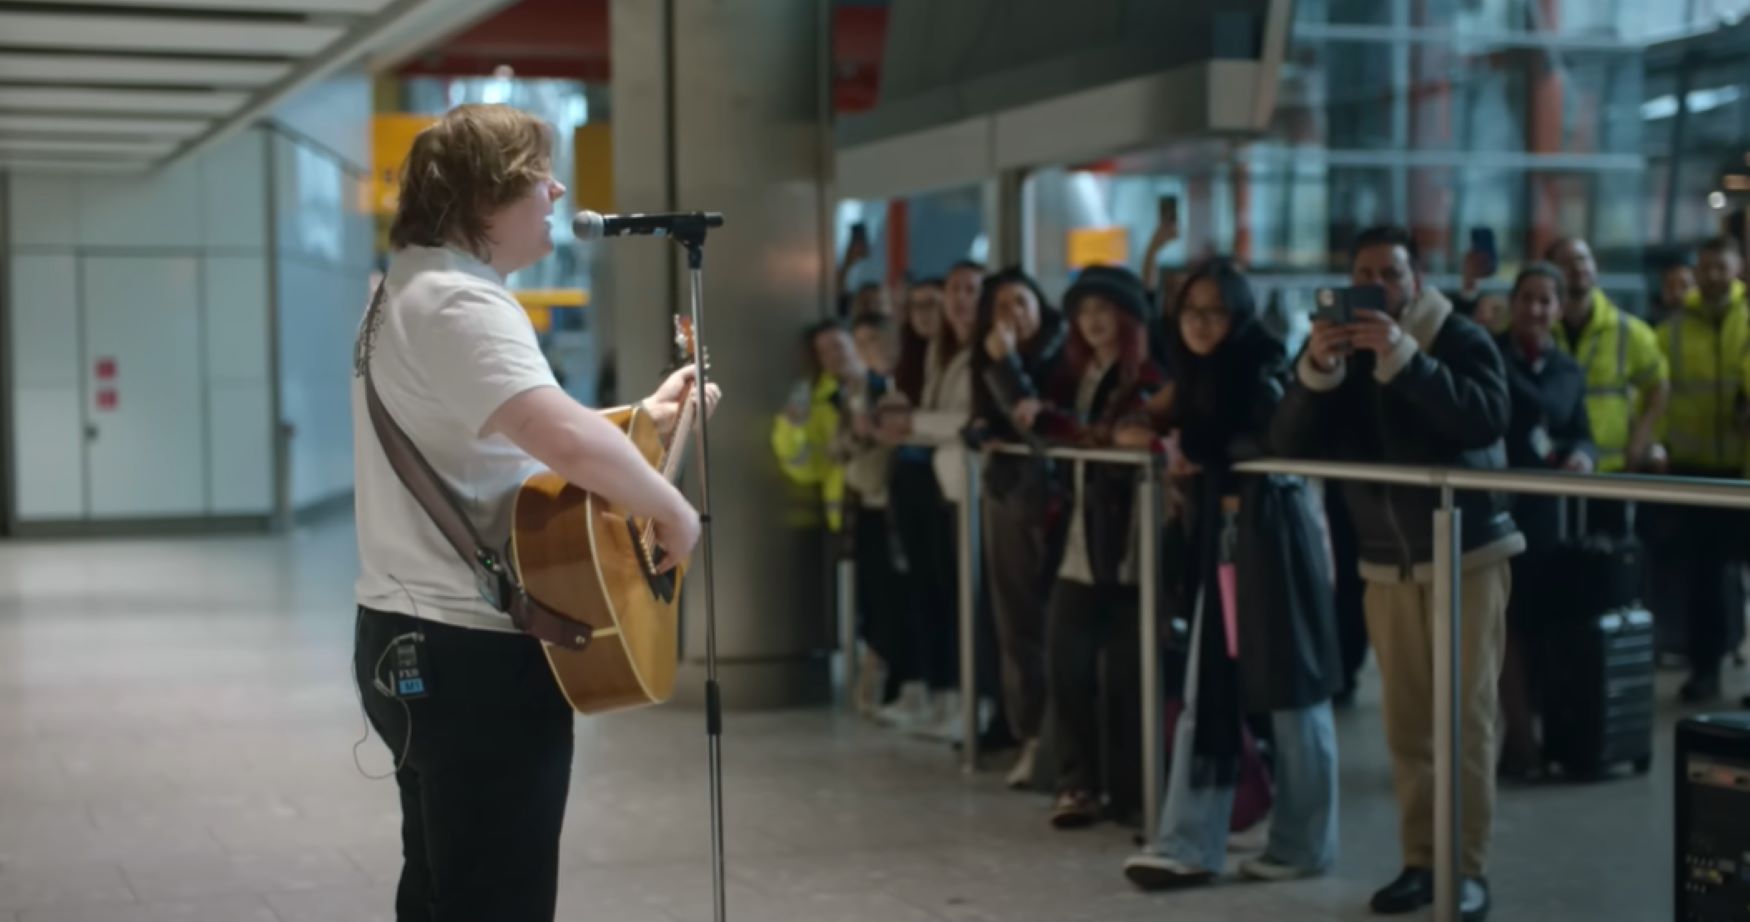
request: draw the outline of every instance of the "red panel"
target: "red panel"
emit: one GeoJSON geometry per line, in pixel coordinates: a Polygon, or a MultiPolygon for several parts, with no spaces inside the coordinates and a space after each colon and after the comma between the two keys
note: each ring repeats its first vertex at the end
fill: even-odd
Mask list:
{"type": "Polygon", "coordinates": [[[908,202],[903,198],[897,198],[890,201],[887,207],[885,240],[886,262],[886,280],[890,286],[900,284],[905,278],[908,266],[909,244],[909,219],[908,202]]]}
{"type": "MultiPolygon", "coordinates": [[[[1564,87],[1562,73],[1548,66],[1548,60],[1540,55],[1534,67],[1529,93],[1527,136],[1529,153],[1559,153],[1562,146],[1564,87]]],[[[1530,174],[1532,209],[1526,244],[1530,255],[1539,256],[1565,232],[1559,225],[1562,177],[1535,172],[1530,174]]],[[[1543,0],[1540,5],[1545,28],[1553,32],[1558,26],[1559,3],[1543,0]]]]}
{"type": "Polygon", "coordinates": [[[118,405],[117,390],[110,388],[106,388],[96,391],[96,407],[99,411],[112,412],[116,410],[118,405]]]}
{"type": "Polygon", "coordinates": [[[522,0],[451,38],[407,63],[400,73],[445,76],[484,76],[503,64],[511,66],[519,76],[605,81],[609,77],[610,42],[607,0],[522,0]]]}
{"type": "Polygon", "coordinates": [[[879,102],[880,74],[884,52],[888,14],[885,6],[840,6],[835,7],[832,28],[833,103],[835,111],[842,114],[856,113],[873,108],[879,102]]]}

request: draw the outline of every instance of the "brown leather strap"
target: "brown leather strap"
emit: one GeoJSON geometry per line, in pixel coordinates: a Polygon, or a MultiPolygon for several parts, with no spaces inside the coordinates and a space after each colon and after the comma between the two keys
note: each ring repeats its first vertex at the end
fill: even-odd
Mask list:
{"type": "MultiPolygon", "coordinates": [[[[368,344],[361,342],[359,363],[364,382],[368,413],[380,445],[398,477],[465,564],[471,569],[483,598],[497,610],[506,613],[518,630],[552,645],[576,651],[588,645],[592,632],[591,626],[554,612],[525,591],[504,559],[482,542],[478,532],[452,493],[383,405],[372,380],[368,344]]],[[[381,282],[372,300],[360,336],[367,339],[374,333],[387,284],[381,282]]]]}

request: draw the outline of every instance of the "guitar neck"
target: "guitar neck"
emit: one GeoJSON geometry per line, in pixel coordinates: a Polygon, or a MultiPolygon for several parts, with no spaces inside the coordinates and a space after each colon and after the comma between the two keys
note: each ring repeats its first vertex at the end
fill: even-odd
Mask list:
{"type": "Polygon", "coordinates": [[[697,414],[697,400],[690,394],[682,403],[680,416],[672,433],[661,467],[661,474],[672,483],[678,482],[688,442],[697,414]]]}

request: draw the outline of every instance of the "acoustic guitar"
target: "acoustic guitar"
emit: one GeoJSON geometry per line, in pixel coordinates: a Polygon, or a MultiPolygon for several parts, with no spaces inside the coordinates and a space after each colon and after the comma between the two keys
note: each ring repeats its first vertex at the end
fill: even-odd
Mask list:
{"type": "MultiPolygon", "coordinates": [[[[664,703],[673,693],[678,662],[678,593],[687,568],[684,563],[665,573],[656,573],[658,561],[651,521],[630,516],[605,499],[570,484],[549,470],[526,479],[515,498],[510,550],[523,588],[550,610],[592,627],[591,640],[577,651],[544,643],[545,654],[560,689],[574,710],[588,715],[664,703]]],[[[666,441],[651,418],[640,406],[610,414],[649,463],[672,482],[677,482],[688,439],[697,417],[696,388],[682,397],[680,418],[666,441]]],[[[690,321],[676,317],[676,344],[681,362],[690,361],[694,345],[690,321]]]]}

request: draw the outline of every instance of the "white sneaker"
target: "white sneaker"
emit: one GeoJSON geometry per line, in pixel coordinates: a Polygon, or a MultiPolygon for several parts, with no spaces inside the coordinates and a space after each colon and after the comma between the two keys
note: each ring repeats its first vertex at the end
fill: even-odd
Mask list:
{"type": "Polygon", "coordinates": [[[1213,880],[1215,875],[1210,871],[1194,867],[1169,857],[1146,853],[1131,856],[1125,862],[1123,868],[1126,877],[1139,888],[1150,891],[1176,889],[1206,884],[1213,880]]]}
{"type": "Polygon", "coordinates": [[[1267,846],[1270,826],[1269,817],[1266,817],[1244,830],[1229,835],[1226,849],[1231,853],[1255,853],[1264,851],[1267,846]]]}
{"type": "Polygon", "coordinates": [[[1034,778],[1038,748],[1038,740],[1034,738],[1023,741],[1018,759],[1006,777],[1006,784],[1013,789],[1026,789],[1031,786],[1034,778]]]}
{"type": "Polygon", "coordinates": [[[1241,863],[1239,869],[1243,876],[1257,881],[1274,882],[1297,880],[1315,876],[1321,872],[1279,863],[1267,855],[1249,859],[1241,863]]]}
{"type": "Polygon", "coordinates": [[[908,730],[924,725],[932,716],[927,686],[921,682],[908,682],[902,685],[899,697],[895,701],[876,712],[875,719],[878,723],[899,729],[908,730]]]}
{"type": "Polygon", "coordinates": [[[943,690],[929,695],[928,718],[913,730],[914,735],[929,739],[953,743],[960,740],[962,736],[963,716],[961,706],[961,696],[958,690],[943,690]]]}

